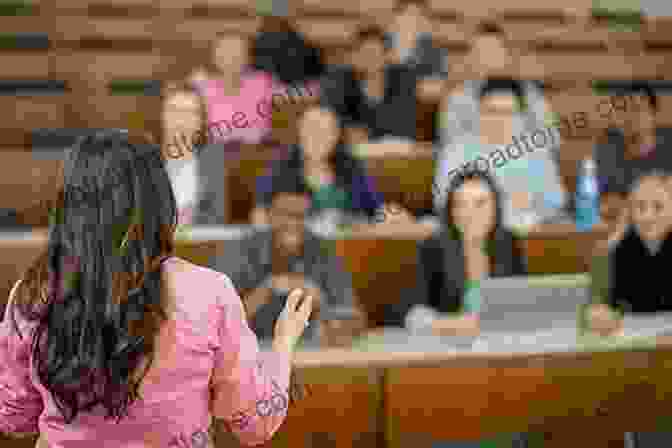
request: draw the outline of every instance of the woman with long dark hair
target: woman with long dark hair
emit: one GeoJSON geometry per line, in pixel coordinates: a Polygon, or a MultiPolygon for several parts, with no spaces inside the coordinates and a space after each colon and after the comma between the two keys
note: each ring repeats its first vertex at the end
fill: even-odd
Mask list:
{"type": "Polygon", "coordinates": [[[312,204],[310,214],[313,218],[323,212],[331,210],[343,215],[368,219],[373,217],[382,205],[381,197],[375,190],[362,162],[352,155],[349,146],[345,144],[341,124],[336,114],[329,108],[315,104],[307,108],[299,120],[299,144],[290,147],[288,156],[275,162],[270,168],[270,174],[261,177],[257,184],[257,205],[252,215],[252,223],[263,224],[267,222],[265,210],[269,207],[273,184],[286,177],[301,179],[308,187],[311,193],[312,204]]]}
{"type": "Polygon", "coordinates": [[[465,171],[455,176],[448,190],[442,228],[439,232],[419,244],[418,289],[418,302],[411,307],[405,318],[405,325],[412,330],[428,329],[436,333],[469,333],[478,331],[479,295],[479,281],[484,278],[526,275],[525,259],[517,239],[503,224],[501,195],[494,180],[486,172],[474,169],[465,171]]]}
{"type": "Polygon", "coordinates": [[[195,446],[208,447],[208,429],[214,416],[249,445],[266,441],[278,428],[286,413],[293,345],[304,329],[311,310],[311,298],[304,299],[300,290],[292,293],[277,324],[273,350],[261,357],[255,337],[246,322],[240,300],[228,276],[187,262],[173,255],[173,237],[177,222],[176,202],[160,150],[154,145],[131,145],[122,132],[103,132],[83,139],[67,155],[64,165],[64,187],[57,202],[58,210],[52,217],[47,251],[32,265],[12,289],[0,333],[0,433],[28,435],[39,431],[51,448],[106,446],[124,447],[195,446]]]}

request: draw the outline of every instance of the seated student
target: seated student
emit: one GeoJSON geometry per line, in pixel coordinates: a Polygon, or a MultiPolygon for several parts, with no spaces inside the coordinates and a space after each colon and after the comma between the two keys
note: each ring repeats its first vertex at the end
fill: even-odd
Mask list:
{"type": "Polygon", "coordinates": [[[656,121],[656,114],[658,110],[658,100],[652,88],[647,84],[639,84],[635,83],[627,88],[622,94],[635,97],[639,96],[638,100],[625,101],[626,110],[622,111],[624,118],[624,129],[620,130],[614,129],[609,130],[604,141],[596,144],[593,150],[597,167],[597,171],[601,193],[606,201],[624,194],[631,188],[632,184],[642,173],[655,168],[672,174],[672,130],[658,127],[656,121]]]}
{"type": "Polygon", "coordinates": [[[250,54],[248,38],[243,35],[235,33],[220,33],[213,43],[213,60],[211,73],[204,72],[197,76],[192,76],[192,81],[202,94],[206,101],[212,137],[215,142],[230,142],[241,141],[245,143],[256,144],[268,137],[272,128],[271,117],[272,95],[276,87],[272,75],[261,71],[254,70],[249,66],[250,54]]]}
{"type": "Polygon", "coordinates": [[[503,224],[502,200],[494,181],[488,174],[475,170],[470,170],[457,175],[452,181],[443,217],[442,230],[418,245],[418,293],[405,319],[405,326],[411,331],[431,331],[438,334],[472,334],[478,332],[479,292],[478,282],[484,278],[526,275],[526,263],[517,239],[503,224]],[[462,313],[457,317],[447,313],[462,313]]]}
{"type": "MultiPolygon", "coordinates": [[[[285,177],[273,184],[273,190],[269,192],[270,199],[269,216],[270,229],[256,230],[237,244],[237,250],[226,249],[225,253],[215,259],[211,267],[221,272],[226,272],[239,290],[252,328],[261,340],[272,337],[274,324],[283,307],[287,291],[297,288],[305,289],[313,299],[313,316],[319,317],[323,321],[333,319],[357,319],[361,316],[356,308],[350,274],[344,270],[338,257],[327,249],[328,245],[305,228],[305,219],[311,203],[309,192],[297,177],[285,177]]],[[[338,331],[335,325],[322,328],[319,320],[312,320],[304,336],[304,341],[311,344],[320,342],[320,333],[338,331]]],[[[332,338],[327,334],[323,334],[323,338],[332,338]]]]}
{"type": "Polygon", "coordinates": [[[605,291],[604,303],[591,305],[587,314],[589,327],[598,332],[607,334],[615,332],[620,328],[622,313],[651,313],[659,311],[672,311],[672,296],[665,278],[672,262],[672,192],[669,187],[667,177],[654,171],[641,177],[633,186],[628,198],[628,204],[622,226],[612,235],[607,243],[608,276],[594,279],[596,291],[605,291]]]}
{"type": "Polygon", "coordinates": [[[308,186],[311,198],[309,217],[317,222],[336,211],[336,221],[344,223],[352,219],[368,219],[374,217],[382,205],[382,199],[373,186],[371,179],[366,173],[364,164],[352,155],[348,146],[343,141],[343,133],[337,117],[334,112],[324,106],[311,105],[303,113],[298,122],[300,144],[291,146],[289,156],[271,164],[270,173],[258,179],[256,205],[251,218],[252,224],[261,225],[267,222],[266,212],[271,204],[272,194],[276,183],[280,183],[285,179],[300,179],[308,186]]]}
{"type": "Polygon", "coordinates": [[[174,189],[179,211],[178,224],[217,224],[222,225],[226,223],[226,210],[225,201],[226,187],[223,174],[226,155],[222,146],[210,142],[205,128],[207,121],[206,109],[202,98],[194,88],[184,83],[167,83],[162,92],[161,131],[162,152],[166,161],[166,167],[174,189]]]}
{"type": "Polygon", "coordinates": [[[416,141],[416,81],[413,69],[403,64],[386,64],[385,33],[378,27],[368,27],[358,32],[352,54],[355,61],[355,66],[331,67],[321,82],[321,103],[333,108],[344,121],[348,131],[358,143],[385,137],[395,137],[410,141],[416,141]]]}
{"type": "MultiPolygon", "coordinates": [[[[471,50],[463,64],[455,66],[450,76],[466,80],[443,95],[440,108],[439,122],[441,147],[444,147],[462,139],[479,133],[479,95],[483,85],[490,79],[499,79],[511,77],[510,72],[520,65],[522,56],[519,51],[514,51],[508,43],[503,29],[495,23],[483,22],[477,25],[472,39],[471,50]]],[[[518,80],[521,86],[527,107],[524,116],[526,130],[530,132],[545,127],[547,109],[540,83],[536,81],[518,80]]]]}
{"type": "Polygon", "coordinates": [[[435,208],[440,211],[445,203],[446,186],[450,184],[452,177],[469,166],[490,172],[497,180],[503,191],[503,221],[506,226],[529,226],[564,215],[565,193],[558,171],[558,155],[559,133],[553,128],[540,128],[530,133],[527,121],[528,108],[521,83],[510,79],[492,79],[481,86],[478,94],[480,118],[472,135],[464,135],[443,147],[438,157],[437,170],[435,177],[435,208]]]}

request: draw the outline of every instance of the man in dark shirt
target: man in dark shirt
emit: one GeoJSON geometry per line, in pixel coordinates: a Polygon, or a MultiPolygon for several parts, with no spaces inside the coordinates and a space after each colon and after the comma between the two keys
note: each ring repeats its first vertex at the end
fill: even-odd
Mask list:
{"type": "Polygon", "coordinates": [[[343,323],[347,321],[356,327],[360,321],[361,315],[356,307],[350,274],[343,269],[340,259],[331,251],[329,243],[310,233],[305,227],[305,220],[310,201],[306,187],[298,179],[289,178],[283,183],[279,183],[273,187],[269,217],[270,229],[255,230],[237,244],[237,250],[227,247],[226,252],[215,259],[211,267],[228,275],[241,295],[251,327],[260,339],[264,340],[272,338],[275,322],[284,305],[287,294],[296,287],[306,290],[313,298],[313,318],[302,339],[304,343],[312,345],[347,341],[347,329],[354,327],[343,323]]]}
{"type": "Polygon", "coordinates": [[[652,88],[647,84],[633,84],[623,93],[633,96],[633,101],[627,101],[627,110],[623,111],[623,129],[609,129],[605,141],[596,145],[594,149],[594,155],[597,165],[601,194],[608,198],[612,195],[624,195],[631,187],[634,181],[645,172],[655,169],[665,172],[672,173],[672,129],[658,128],[656,122],[656,114],[658,110],[658,100],[652,88]]]}
{"type": "Polygon", "coordinates": [[[386,38],[383,30],[375,26],[369,26],[358,31],[352,50],[353,65],[331,66],[321,82],[321,102],[337,111],[353,141],[362,142],[392,137],[412,141],[416,140],[416,77],[414,69],[405,64],[387,64],[389,54],[386,48],[386,38]]]}

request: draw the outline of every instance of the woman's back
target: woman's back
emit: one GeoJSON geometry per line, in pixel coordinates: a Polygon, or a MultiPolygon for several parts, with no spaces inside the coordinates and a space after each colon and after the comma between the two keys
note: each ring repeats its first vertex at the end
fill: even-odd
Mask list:
{"type": "MultiPolygon", "coordinates": [[[[16,360],[30,354],[30,337],[21,339],[12,334],[11,315],[7,315],[0,328],[10,344],[1,347],[2,356],[12,357],[0,379],[0,384],[12,392],[11,396],[0,391],[0,413],[9,426],[0,428],[7,433],[28,427],[39,418],[39,428],[43,439],[51,448],[102,447],[208,447],[208,430],[212,416],[224,419],[228,428],[237,433],[243,443],[259,443],[269,439],[284,419],[287,407],[290,366],[289,356],[273,352],[266,353],[261,362],[256,338],[246,323],[241,302],[230,280],[223,274],[171,256],[162,263],[162,283],[168,316],[157,337],[156,356],[140,386],[140,398],[129,407],[128,415],[119,422],[105,418],[105,409],[99,406],[88,412],[81,412],[70,425],[65,422],[51,395],[38,381],[31,358],[29,379],[16,360]]],[[[21,320],[18,313],[14,313],[20,329],[29,329],[34,323],[21,320]]]]}

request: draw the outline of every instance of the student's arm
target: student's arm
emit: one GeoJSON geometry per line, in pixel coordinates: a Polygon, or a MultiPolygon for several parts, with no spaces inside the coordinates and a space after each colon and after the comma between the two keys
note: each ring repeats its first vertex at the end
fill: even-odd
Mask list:
{"type": "Polygon", "coordinates": [[[439,317],[439,313],[431,307],[430,300],[433,295],[440,293],[436,280],[436,276],[440,274],[435,267],[436,265],[431,249],[426,241],[418,243],[417,254],[417,268],[415,297],[410,300],[414,303],[409,309],[404,319],[404,324],[407,329],[412,332],[427,332],[431,331],[434,321],[439,317]]]}
{"type": "Polygon", "coordinates": [[[613,299],[616,292],[614,289],[612,271],[614,268],[613,263],[614,259],[613,252],[614,241],[607,240],[598,244],[594,252],[591,262],[591,298],[590,303],[586,310],[585,318],[589,329],[597,334],[605,335],[611,335],[617,333],[622,327],[622,316],[614,307],[613,299]]]}
{"type": "Polygon", "coordinates": [[[317,265],[315,282],[317,287],[323,292],[322,305],[328,315],[328,308],[338,308],[342,315],[349,314],[354,318],[361,314],[358,308],[354,291],[352,284],[352,276],[345,268],[342,260],[335,252],[329,242],[322,240],[314,240],[315,244],[320,244],[319,248],[313,248],[320,253],[316,257],[313,263],[317,265]]]}

